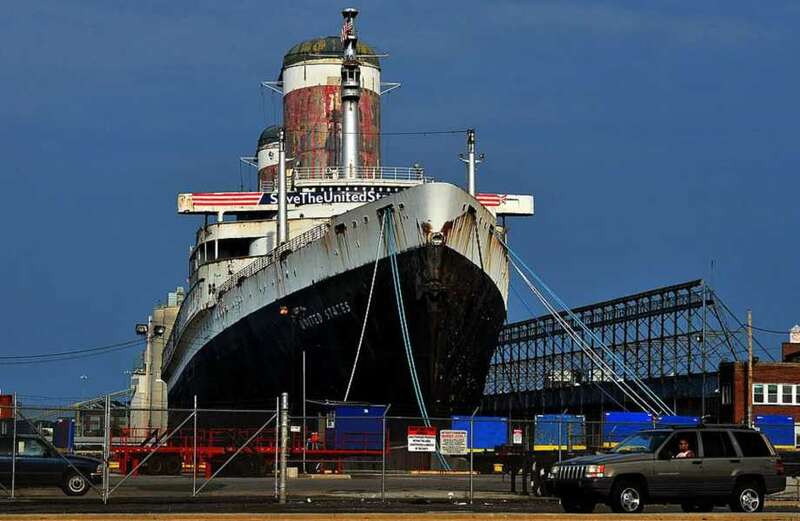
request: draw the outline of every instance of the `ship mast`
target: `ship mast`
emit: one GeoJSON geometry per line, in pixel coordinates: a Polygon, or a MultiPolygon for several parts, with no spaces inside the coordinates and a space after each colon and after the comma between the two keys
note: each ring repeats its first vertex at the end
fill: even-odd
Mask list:
{"type": "Polygon", "coordinates": [[[341,165],[344,170],[346,178],[351,179],[357,177],[358,163],[359,120],[358,107],[360,92],[361,71],[356,53],[357,37],[354,22],[359,10],[352,8],[348,8],[341,11],[344,19],[341,34],[341,39],[343,47],[343,61],[341,71],[342,128],[342,150],[341,165]]]}

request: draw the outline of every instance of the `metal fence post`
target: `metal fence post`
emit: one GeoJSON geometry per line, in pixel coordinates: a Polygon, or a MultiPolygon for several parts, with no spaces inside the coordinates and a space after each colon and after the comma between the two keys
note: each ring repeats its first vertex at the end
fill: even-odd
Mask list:
{"type": "Polygon", "coordinates": [[[111,413],[110,409],[111,405],[110,395],[107,394],[105,398],[105,418],[103,460],[104,465],[102,477],[103,481],[103,491],[102,495],[103,503],[107,504],[109,493],[109,475],[111,432],[111,413]]]}
{"type": "Polygon", "coordinates": [[[563,415],[559,415],[558,432],[558,442],[557,440],[558,448],[558,461],[561,462],[562,460],[562,439],[563,433],[562,435],[563,423],[563,415]]]}
{"type": "Polygon", "coordinates": [[[302,470],[304,474],[307,473],[306,465],[307,461],[307,444],[308,436],[307,438],[306,399],[306,351],[302,350],[302,386],[303,392],[302,401],[303,399],[302,408],[302,415],[303,419],[302,432],[303,445],[302,460],[302,470]]]}
{"type": "Polygon", "coordinates": [[[274,466],[274,497],[277,499],[279,495],[278,484],[279,451],[280,427],[280,397],[276,397],[275,422],[276,424],[275,428],[274,451],[275,455],[274,466]]]}
{"type": "Polygon", "coordinates": [[[289,409],[288,393],[285,392],[281,394],[280,407],[280,422],[281,434],[280,441],[281,447],[280,470],[279,499],[280,504],[286,504],[286,481],[288,440],[289,428],[288,407],[289,409]]]}
{"type": "Polygon", "coordinates": [[[11,480],[11,485],[10,496],[11,500],[15,500],[15,488],[17,447],[17,431],[18,411],[17,396],[14,392],[13,399],[13,405],[12,448],[12,457],[11,480]]]}
{"type": "Polygon", "coordinates": [[[470,504],[473,504],[474,498],[474,479],[473,475],[474,469],[474,418],[480,408],[477,406],[470,418],[469,447],[469,498],[470,504]]]}
{"type": "Polygon", "coordinates": [[[381,501],[385,503],[385,489],[386,467],[386,448],[388,441],[386,437],[386,421],[388,412],[391,406],[391,403],[385,408],[382,420],[382,456],[381,479],[381,501]]]}
{"type": "Polygon", "coordinates": [[[198,432],[197,403],[197,395],[194,395],[193,408],[193,462],[192,466],[193,472],[193,490],[192,497],[196,496],[197,478],[198,457],[197,452],[197,436],[198,432]]]}

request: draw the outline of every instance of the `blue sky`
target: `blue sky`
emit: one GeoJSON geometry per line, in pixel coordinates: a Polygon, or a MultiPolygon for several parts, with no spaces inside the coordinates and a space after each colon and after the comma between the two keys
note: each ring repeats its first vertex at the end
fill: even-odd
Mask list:
{"type": "MultiPolygon", "coordinates": [[[[487,155],[478,177],[479,190],[535,194],[537,215],[512,222],[512,242],[568,304],[579,305],[695,278],[707,278],[741,317],[750,306],[757,326],[783,330],[800,321],[798,262],[800,134],[798,2],[547,2],[374,2],[358,2],[360,38],[391,54],[384,62],[383,79],[404,84],[383,100],[383,131],[477,128],[479,149],[487,155]]],[[[281,109],[278,97],[259,92],[258,81],[277,77],[283,53],[297,41],[338,32],[341,6],[330,2],[125,2],[5,2],[0,23],[0,190],[4,195],[5,244],[0,253],[5,295],[0,304],[0,350],[3,355],[44,353],[106,344],[133,338],[132,329],[169,290],[186,282],[186,254],[199,220],[175,215],[175,195],[181,191],[237,189],[241,180],[237,157],[252,153],[260,130],[281,109]]],[[[28,395],[68,397],[120,389],[136,352],[130,351],[79,361],[33,366],[0,366],[0,389],[28,395]]],[[[437,178],[462,183],[462,136],[384,138],[384,163],[404,166],[418,160],[437,178]]],[[[761,341],[776,347],[784,337],[766,335],[761,341]]],[[[525,316],[519,304],[512,306],[512,319],[525,316]]]]}

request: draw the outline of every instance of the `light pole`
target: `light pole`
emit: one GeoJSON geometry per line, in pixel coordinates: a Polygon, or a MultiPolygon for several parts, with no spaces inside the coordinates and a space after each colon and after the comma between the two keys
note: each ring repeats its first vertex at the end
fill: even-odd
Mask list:
{"type": "MultiPolygon", "coordinates": [[[[146,324],[140,323],[135,325],[135,331],[137,335],[144,336],[146,341],[145,357],[145,375],[146,383],[145,387],[146,391],[145,406],[147,410],[145,414],[146,420],[146,427],[149,431],[153,423],[153,393],[156,386],[156,377],[154,367],[154,355],[152,342],[154,338],[163,336],[166,330],[165,326],[158,324],[153,324],[152,316],[148,316],[148,321],[146,324]]],[[[159,422],[159,428],[163,427],[159,422]]],[[[158,414],[162,414],[161,410],[158,414]]]]}

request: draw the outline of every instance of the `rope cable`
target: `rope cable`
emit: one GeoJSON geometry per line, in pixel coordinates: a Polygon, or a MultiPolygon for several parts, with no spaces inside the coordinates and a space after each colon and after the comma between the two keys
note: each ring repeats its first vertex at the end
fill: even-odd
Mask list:
{"type": "Polygon", "coordinates": [[[512,266],[553,317],[567,333],[602,371],[605,377],[609,377],[614,384],[639,407],[643,410],[651,413],[658,410],[636,393],[624,379],[619,378],[619,376],[598,353],[591,349],[577,333],[555,309],[547,300],[541,292],[531,283],[513,260],[511,259],[512,266]]]}
{"type": "Polygon", "coordinates": [[[582,330],[599,344],[603,352],[610,356],[612,360],[617,362],[621,368],[624,374],[627,374],[640,390],[652,400],[662,412],[672,414],[670,407],[650,388],[641,380],[634,370],[631,369],[620,356],[608,347],[603,340],[582,321],[558,296],[515,252],[510,249],[504,241],[500,238],[501,242],[509,252],[536,280],[551,296],[569,316],[573,321],[577,323],[582,330]]]}
{"type": "Polygon", "coordinates": [[[380,257],[382,247],[385,223],[385,218],[381,223],[376,249],[376,255],[367,303],[359,340],[351,373],[344,397],[344,401],[347,402],[354,378],[362,347],[369,315],[376,279],[380,257]]]}

